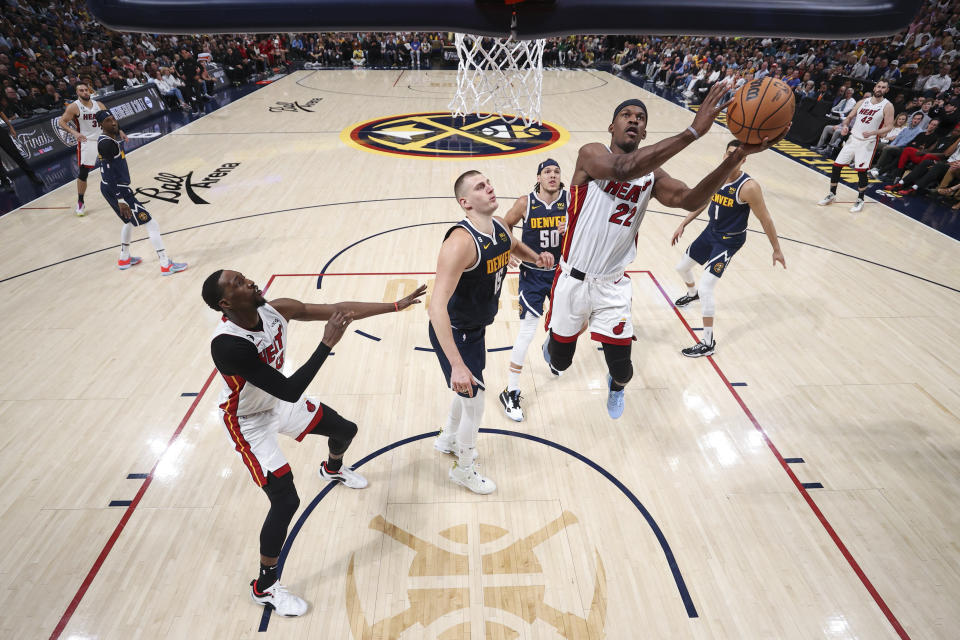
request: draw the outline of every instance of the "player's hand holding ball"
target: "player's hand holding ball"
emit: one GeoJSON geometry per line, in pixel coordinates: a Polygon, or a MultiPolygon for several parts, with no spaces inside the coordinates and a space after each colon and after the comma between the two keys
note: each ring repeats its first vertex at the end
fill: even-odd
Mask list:
{"type": "Polygon", "coordinates": [[[423,301],[419,299],[426,293],[427,287],[424,283],[418,287],[414,292],[402,298],[395,303],[397,311],[401,311],[414,304],[419,304],[423,301]]]}
{"type": "Polygon", "coordinates": [[[700,138],[708,132],[714,121],[717,116],[731,101],[720,102],[723,97],[730,88],[730,84],[725,79],[717,82],[711,87],[703,101],[691,125],[700,138]]]}
{"type": "Polygon", "coordinates": [[[324,335],[322,342],[331,348],[341,339],[347,327],[353,319],[353,312],[344,313],[337,310],[330,318],[327,322],[324,331],[324,335]]]}
{"type": "MultiPolygon", "coordinates": [[[[773,145],[786,135],[794,115],[795,99],[792,89],[781,80],[768,76],[761,79],[744,83],[736,92],[727,110],[727,125],[734,136],[747,146],[763,145],[768,138],[773,145]]],[[[747,153],[754,153],[764,149],[758,148],[747,153]]]]}

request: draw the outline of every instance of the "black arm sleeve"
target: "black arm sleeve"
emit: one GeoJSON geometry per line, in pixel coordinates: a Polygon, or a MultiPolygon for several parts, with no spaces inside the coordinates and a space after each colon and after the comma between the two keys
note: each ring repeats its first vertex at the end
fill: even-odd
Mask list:
{"type": "Polygon", "coordinates": [[[98,147],[98,151],[102,158],[113,159],[119,152],[119,147],[116,142],[107,138],[99,140],[98,147]]]}
{"type": "Polygon", "coordinates": [[[224,375],[234,375],[242,377],[257,387],[282,400],[289,402],[297,401],[318,372],[330,351],[330,347],[321,342],[308,360],[289,378],[260,359],[257,351],[253,344],[237,336],[221,335],[213,339],[211,346],[211,353],[217,369],[224,375]]]}

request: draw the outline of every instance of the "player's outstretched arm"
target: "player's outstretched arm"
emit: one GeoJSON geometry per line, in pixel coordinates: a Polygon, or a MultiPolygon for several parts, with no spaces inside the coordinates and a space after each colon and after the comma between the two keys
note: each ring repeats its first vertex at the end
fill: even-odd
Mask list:
{"type": "Polygon", "coordinates": [[[724,183],[730,172],[745,156],[765,150],[783,138],[789,130],[789,126],[775,139],[764,138],[761,144],[743,144],[739,146],[693,188],[688,187],[685,183],[672,177],[662,169],[656,170],[653,195],[659,202],[667,206],[694,211],[708,204],[710,198],[724,183]]]}
{"type": "Polygon", "coordinates": [[[773,267],[778,262],[786,269],[785,260],[780,247],[776,230],[771,216],[766,207],[761,188],[757,180],[748,180],[741,188],[740,194],[742,199],[750,205],[750,209],[758,219],[773,249],[773,267]]]}
{"type": "Polygon", "coordinates": [[[671,239],[671,246],[676,245],[679,241],[686,226],[693,220],[706,208],[708,203],[707,203],[691,212],[686,216],[675,231],[671,239]]]}
{"type": "Polygon", "coordinates": [[[713,84],[695,117],[691,127],[678,134],[652,145],[641,147],[630,153],[624,154],[610,154],[603,145],[598,143],[585,145],[579,152],[573,183],[582,184],[579,174],[582,169],[590,179],[632,180],[643,176],[657,169],[691,143],[709,131],[714,120],[727,103],[719,103],[730,86],[723,81],[713,84]]]}
{"type": "Polygon", "coordinates": [[[451,389],[457,393],[467,392],[472,398],[473,376],[465,364],[456,346],[453,336],[447,305],[460,279],[462,273],[477,261],[477,247],[465,229],[455,229],[442,244],[439,254],[434,288],[428,310],[430,321],[444,354],[451,365],[451,389]]]}
{"type": "Polygon", "coordinates": [[[293,299],[277,299],[269,303],[288,320],[311,321],[321,321],[330,319],[337,312],[351,314],[353,319],[360,319],[381,314],[400,311],[414,304],[421,304],[420,298],[426,293],[426,285],[420,285],[414,292],[392,303],[375,303],[347,301],[330,304],[309,304],[293,299]]]}
{"type": "Polygon", "coordinates": [[[292,376],[286,377],[279,371],[261,360],[257,351],[253,344],[236,336],[222,335],[215,338],[211,344],[211,353],[217,369],[225,376],[238,376],[279,399],[289,402],[297,401],[314,378],[335,344],[339,341],[352,319],[348,314],[336,313],[330,319],[325,328],[323,340],[310,357],[292,376]]]}

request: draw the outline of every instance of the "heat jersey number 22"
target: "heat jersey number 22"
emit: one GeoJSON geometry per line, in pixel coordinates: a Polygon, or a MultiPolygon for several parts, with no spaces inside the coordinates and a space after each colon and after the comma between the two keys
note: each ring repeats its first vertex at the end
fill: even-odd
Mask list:
{"type": "Polygon", "coordinates": [[[609,222],[623,226],[629,226],[637,212],[637,207],[635,206],[631,208],[627,203],[620,203],[616,208],[615,212],[609,217],[609,222]]]}

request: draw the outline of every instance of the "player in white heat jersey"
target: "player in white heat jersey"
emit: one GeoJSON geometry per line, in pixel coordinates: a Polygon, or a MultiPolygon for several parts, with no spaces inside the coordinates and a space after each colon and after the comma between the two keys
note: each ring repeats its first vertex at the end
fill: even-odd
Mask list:
{"type": "Polygon", "coordinates": [[[858,198],[850,210],[853,213],[861,212],[864,204],[864,195],[868,182],[868,171],[871,167],[874,154],[881,136],[891,130],[894,124],[895,111],[893,105],[884,97],[889,90],[889,84],[883,79],[876,83],[870,98],[859,101],[842,123],[841,135],[850,134],[834,162],[830,184],[830,193],[817,204],[823,206],[831,204],[836,198],[837,187],[843,166],[851,166],[858,174],[858,198]]]}
{"type": "Polygon", "coordinates": [[[289,525],[300,503],[291,470],[278,444],[279,433],[301,442],[307,435],[328,437],[329,458],[320,465],[319,476],[358,489],[368,486],[365,478],[343,463],[343,455],[358,430],[355,424],[318,400],[302,395],[352,320],[401,310],[417,303],[426,290],[425,284],[404,298],[391,303],[342,302],[334,304],[305,304],[295,299],[283,298],[266,301],[257,285],[237,271],[216,270],[203,283],[202,296],[206,304],[223,315],[211,341],[211,355],[224,383],[220,398],[220,416],[229,437],[255,483],[264,490],[271,504],[260,532],[260,574],[251,584],[251,598],[258,604],[271,607],[281,616],[299,616],[306,612],[307,602],[292,594],[278,581],[278,562],[289,525]],[[322,342],[309,358],[290,377],[283,375],[289,320],[327,321],[322,342]]]}
{"type": "MultiPolygon", "coordinates": [[[[58,122],[60,128],[73,135],[77,142],[78,177],[77,181],[78,203],[75,212],[77,216],[84,216],[86,211],[84,199],[89,171],[95,167],[98,156],[98,139],[101,132],[94,114],[107,108],[101,102],[91,99],[92,92],[88,85],[81,82],[76,85],[77,100],[68,105],[58,122]]],[[[119,135],[123,141],[129,139],[121,129],[119,135]]]]}
{"type": "Polygon", "coordinates": [[[560,268],[554,281],[551,308],[547,321],[549,336],[543,348],[545,358],[555,372],[564,371],[572,362],[578,336],[586,324],[593,339],[601,342],[608,369],[608,414],[618,419],[624,411],[623,388],[632,377],[631,344],[634,334],[631,316],[632,287],[625,271],[636,255],[637,233],[651,196],[665,205],[693,211],[704,205],[723,183],[733,167],[746,155],[766,148],[770,142],[759,145],[743,145],[693,188],[669,176],[660,166],[708,131],[715,117],[727,105],[719,103],[729,88],[725,82],[718,82],[709,91],[692,123],[685,131],[649,146],[637,148],[646,133],[648,111],[640,100],[626,100],[616,107],[608,130],[611,134],[610,144],[590,143],[580,148],[573,177],[560,268]]]}

